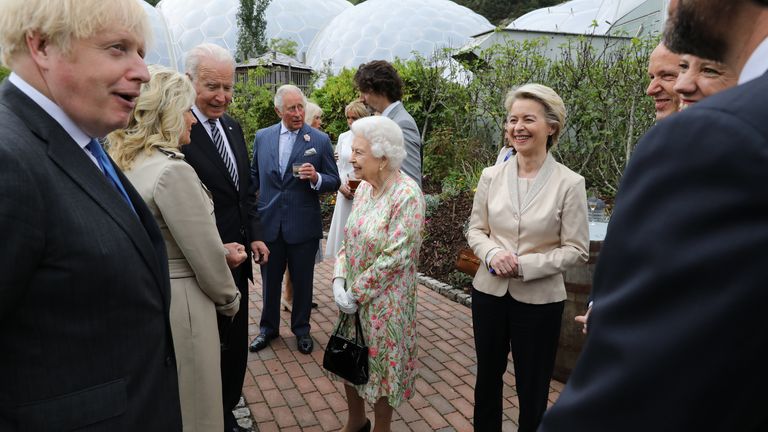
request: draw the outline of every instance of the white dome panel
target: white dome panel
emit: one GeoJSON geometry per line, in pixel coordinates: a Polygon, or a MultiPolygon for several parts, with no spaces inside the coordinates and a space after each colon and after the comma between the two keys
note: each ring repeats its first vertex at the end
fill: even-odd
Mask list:
{"type": "Polygon", "coordinates": [[[152,40],[147,42],[147,51],[145,55],[145,62],[148,64],[159,64],[167,67],[176,68],[176,57],[171,39],[165,19],[160,12],[149,4],[142,0],[138,0],[141,4],[148,16],[152,33],[152,40]]]}
{"type": "Polygon", "coordinates": [[[397,57],[405,60],[413,58],[412,50],[423,56],[430,57],[436,49],[448,47],[458,48],[467,42],[470,36],[494,28],[487,19],[465,7],[448,0],[367,0],[339,14],[317,35],[308,49],[306,63],[314,69],[319,69],[329,62],[334,74],[345,67],[354,68],[365,62],[377,59],[392,61],[397,57]]]}
{"type": "MultiPolygon", "coordinates": [[[[237,14],[240,2],[237,0],[163,0],[156,6],[166,20],[171,39],[175,42],[175,49],[178,54],[177,63],[179,70],[183,70],[183,58],[187,51],[200,43],[213,43],[227,48],[232,54],[236,56],[238,31],[237,24],[237,14]]],[[[300,59],[317,33],[333,18],[344,10],[353,7],[347,0],[272,0],[264,13],[267,22],[266,35],[267,42],[274,38],[290,39],[297,42],[297,54],[300,59]]]]}
{"type": "Polygon", "coordinates": [[[596,0],[572,0],[561,4],[532,11],[516,19],[506,27],[509,29],[554,32],[560,33],[605,35],[623,31],[633,33],[653,31],[660,26],[663,0],[616,0],[612,1],[596,0]]]}

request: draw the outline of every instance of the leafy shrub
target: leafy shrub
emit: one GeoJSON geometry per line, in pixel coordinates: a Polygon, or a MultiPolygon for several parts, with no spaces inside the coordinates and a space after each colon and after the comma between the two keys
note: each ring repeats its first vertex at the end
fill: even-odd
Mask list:
{"type": "Polygon", "coordinates": [[[438,195],[430,194],[425,194],[424,197],[426,206],[425,213],[425,219],[429,219],[434,213],[438,207],[440,203],[440,198],[438,195]]]}
{"type": "Polygon", "coordinates": [[[346,120],[344,110],[347,104],[359,98],[359,94],[354,85],[354,70],[344,68],[338,75],[328,77],[321,88],[314,90],[311,94],[312,98],[323,110],[323,127],[326,133],[328,133],[334,141],[342,133],[348,130],[348,126],[346,120]]]}
{"type": "Polygon", "coordinates": [[[229,108],[229,114],[238,120],[242,126],[249,154],[252,155],[253,146],[256,130],[277,123],[279,119],[274,110],[274,93],[269,87],[256,85],[256,77],[266,75],[266,69],[256,68],[248,71],[248,78],[246,82],[236,82],[233,100],[229,108]]]}

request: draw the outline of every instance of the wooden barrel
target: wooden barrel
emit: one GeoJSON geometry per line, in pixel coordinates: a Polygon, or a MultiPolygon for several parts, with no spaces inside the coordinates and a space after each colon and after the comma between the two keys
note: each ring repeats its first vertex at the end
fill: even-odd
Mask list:
{"type": "Polygon", "coordinates": [[[590,244],[590,256],[587,263],[576,267],[566,272],[564,276],[567,295],[561,327],[561,332],[553,377],[559,381],[566,382],[576,363],[586,337],[582,332],[582,326],[574,321],[575,316],[584,314],[587,308],[588,299],[592,286],[594,271],[603,242],[592,240],[590,244]]]}

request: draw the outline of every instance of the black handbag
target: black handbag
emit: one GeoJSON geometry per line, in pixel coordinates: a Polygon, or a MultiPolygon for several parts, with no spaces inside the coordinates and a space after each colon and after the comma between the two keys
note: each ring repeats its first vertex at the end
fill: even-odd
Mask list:
{"type": "Polygon", "coordinates": [[[326,347],[323,359],[323,367],[327,370],[343,378],[353,384],[358,385],[367,384],[369,377],[368,352],[368,347],[365,342],[358,312],[356,312],[354,317],[355,321],[355,332],[354,339],[350,339],[341,334],[340,330],[344,325],[349,314],[343,313],[340,322],[331,336],[326,347]]]}

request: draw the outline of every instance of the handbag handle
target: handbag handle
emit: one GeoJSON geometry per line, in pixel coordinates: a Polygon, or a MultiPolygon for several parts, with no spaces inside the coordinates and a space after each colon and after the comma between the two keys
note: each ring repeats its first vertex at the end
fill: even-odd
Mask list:
{"type": "MultiPolygon", "coordinates": [[[[366,345],[358,310],[354,313],[355,321],[355,335],[354,342],[359,345],[366,345]]],[[[342,316],[340,320],[339,324],[336,330],[336,334],[346,322],[347,319],[350,314],[339,312],[342,316]]]]}

